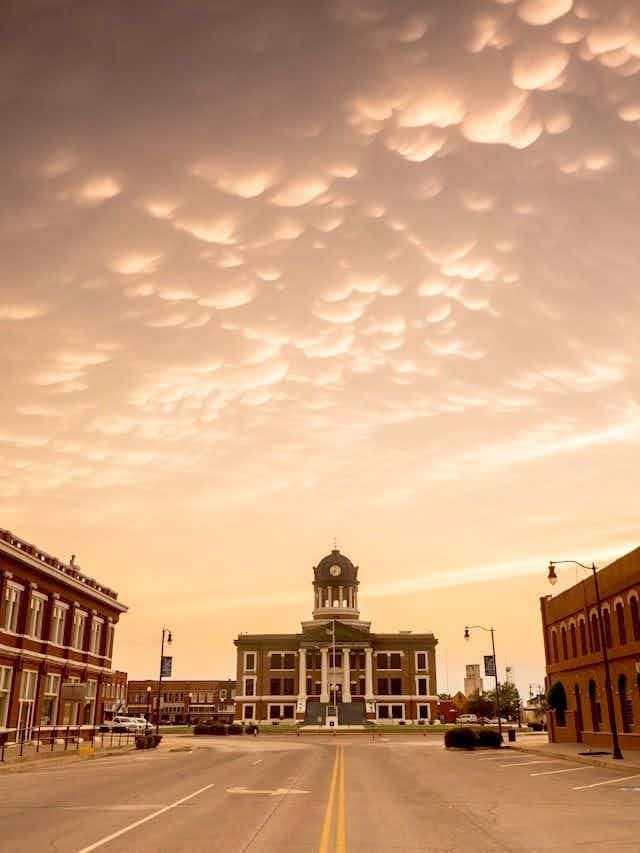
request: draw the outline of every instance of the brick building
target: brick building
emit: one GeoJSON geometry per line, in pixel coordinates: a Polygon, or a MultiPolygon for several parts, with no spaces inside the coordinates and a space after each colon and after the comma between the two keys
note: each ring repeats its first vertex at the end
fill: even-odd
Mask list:
{"type": "Polygon", "coordinates": [[[358,568],[336,548],[314,567],[312,620],[302,622],[300,634],[241,634],[236,638],[238,694],[236,698],[236,719],[243,721],[296,721],[311,725],[358,725],[367,721],[385,723],[407,723],[427,720],[437,715],[437,696],[435,650],[437,641],[432,633],[414,634],[410,631],[388,634],[372,633],[370,622],[361,621],[358,605],[358,568]]]}
{"type": "Polygon", "coordinates": [[[112,671],[111,666],[115,628],[120,616],[128,609],[117,600],[117,593],[82,573],[72,559],[68,565],[0,528],[0,730],[9,730],[10,740],[19,735],[28,738],[35,727],[95,725],[104,720],[105,708],[122,688],[122,680],[126,681],[126,674],[112,671]]]}
{"type": "MultiPolygon", "coordinates": [[[[185,680],[163,679],[161,686],[160,701],[160,724],[181,724],[217,721],[232,722],[234,710],[235,683],[232,679],[220,680],[185,680]]],[[[128,682],[127,704],[129,713],[143,716],[155,722],[157,714],[158,680],[133,680],[128,682]]]]}
{"type": "MultiPolygon", "coordinates": [[[[591,576],[558,595],[540,598],[546,662],[547,687],[554,686],[554,693],[563,695],[567,708],[549,712],[549,732],[552,741],[574,741],[600,747],[611,745],[610,723],[607,708],[600,628],[593,577],[591,576]]],[[[640,547],[597,572],[603,611],[603,629],[609,657],[616,720],[622,749],[640,749],[640,547]]]]}

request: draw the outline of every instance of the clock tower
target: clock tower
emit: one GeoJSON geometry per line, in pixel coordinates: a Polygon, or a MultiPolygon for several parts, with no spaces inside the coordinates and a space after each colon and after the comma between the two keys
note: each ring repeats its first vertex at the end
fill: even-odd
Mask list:
{"type": "Polygon", "coordinates": [[[314,568],[314,579],[313,583],[314,597],[313,616],[314,620],[359,620],[358,597],[358,567],[353,564],[350,559],[334,548],[331,553],[324,557],[314,568]]]}

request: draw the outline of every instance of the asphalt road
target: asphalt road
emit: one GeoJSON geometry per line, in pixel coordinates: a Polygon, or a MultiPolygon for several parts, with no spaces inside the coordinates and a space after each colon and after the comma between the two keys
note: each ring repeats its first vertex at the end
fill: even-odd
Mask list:
{"type": "Polygon", "coordinates": [[[0,773],[0,850],[4,853],[89,853],[95,849],[109,853],[170,853],[210,851],[265,853],[355,853],[405,852],[462,853],[556,851],[640,851],[640,774],[628,779],[629,771],[616,771],[509,751],[445,752],[440,738],[413,736],[262,737],[258,738],[166,738],[160,749],[70,763],[54,758],[46,766],[0,773]]]}

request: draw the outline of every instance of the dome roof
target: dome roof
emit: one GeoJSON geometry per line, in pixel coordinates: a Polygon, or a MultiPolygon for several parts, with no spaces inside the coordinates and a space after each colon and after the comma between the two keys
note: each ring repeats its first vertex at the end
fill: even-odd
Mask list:
{"type": "Polygon", "coordinates": [[[314,577],[316,581],[356,581],[358,569],[346,555],[340,553],[339,549],[333,549],[331,553],[322,558],[316,567],[314,567],[314,577]],[[330,570],[335,566],[340,567],[340,573],[330,570]]]}

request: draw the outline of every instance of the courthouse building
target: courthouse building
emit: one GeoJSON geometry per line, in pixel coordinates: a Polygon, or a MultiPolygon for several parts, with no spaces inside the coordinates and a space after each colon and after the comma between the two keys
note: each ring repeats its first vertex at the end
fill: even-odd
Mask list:
{"type": "Polygon", "coordinates": [[[371,623],[360,618],[358,569],[347,556],[335,549],[314,567],[312,618],[301,623],[301,632],[294,634],[240,634],[234,642],[237,648],[237,676],[236,719],[240,721],[296,721],[311,725],[358,725],[366,722],[399,723],[425,722],[437,714],[437,695],[435,649],[437,641],[432,633],[415,634],[410,631],[386,634],[372,632],[371,623]]]}
{"type": "Polygon", "coordinates": [[[91,726],[102,722],[105,713],[124,700],[126,674],[112,671],[111,666],[115,628],[120,615],[128,609],[119,602],[116,592],[81,572],[72,560],[67,564],[5,530],[0,529],[0,732],[9,733],[9,740],[19,736],[30,737],[33,729],[80,725],[91,726]]]}
{"type": "MultiPolygon", "coordinates": [[[[546,660],[547,686],[552,688],[555,703],[560,698],[559,707],[549,712],[549,730],[552,741],[573,741],[599,747],[611,747],[611,729],[607,705],[601,635],[593,575],[555,596],[546,596],[540,600],[546,660]]],[[[640,547],[597,572],[603,613],[602,626],[609,658],[615,714],[622,749],[640,749],[640,547]]]]}

